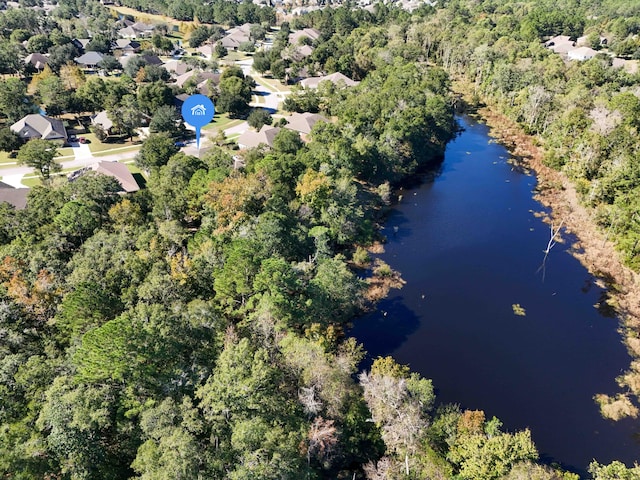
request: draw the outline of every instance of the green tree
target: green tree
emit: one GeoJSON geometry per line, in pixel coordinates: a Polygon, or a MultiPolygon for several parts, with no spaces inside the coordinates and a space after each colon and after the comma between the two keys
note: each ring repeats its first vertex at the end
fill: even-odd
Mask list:
{"type": "Polygon", "coordinates": [[[81,202],[77,201],[70,201],[65,204],[58,215],[54,219],[54,223],[60,230],[62,234],[73,240],[82,240],[88,238],[99,225],[99,220],[91,209],[81,202]]]}
{"type": "Polygon", "coordinates": [[[206,469],[207,453],[199,439],[204,427],[198,411],[193,405],[190,397],[184,397],[182,403],[178,404],[171,398],[167,398],[156,407],[146,410],[142,415],[140,422],[145,441],[138,449],[136,458],[131,467],[141,475],[142,480],[162,480],[168,477],[178,480],[187,480],[195,478],[206,469]]]}
{"type": "Polygon", "coordinates": [[[258,72],[263,74],[270,69],[271,63],[269,57],[264,51],[259,51],[254,54],[253,59],[253,68],[258,72]]]}
{"type": "Polygon", "coordinates": [[[236,76],[228,76],[221,79],[219,87],[220,91],[216,106],[221,112],[227,112],[232,116],[238,116],[248,111],[251,98],[251,87],[243,79],[236,76]]]}
{"type": "Polygon", "coordinates": [[[179,152],[179,147],[175,146],[175,142],[168,133],[164,132],[150,135],[144,142],[139,152],[136,156],[136,164],[148,171],[166,165],[170,158],[175,154],[179,152]]]}
{"type": "Polygon", "coordinates": [[[17,134],[7,127],[0,129],[0,150],[7,152],[10,152],[19,149],[23,142],[22,138],[17,134]]]}
{"type": "Polygon", "coordinates": [[[199,26],[191,31],[189,38],[189,46],[192,48],[196,48],[200,46],[209,38],[210,34],[209,28],[205,26],[199,26]]]}
{"type": "Polygon", "coordinates": [[[589,473],[593,476],[593,480],[640,480],[640,468],[637,466],[629,468],[621,462],[615,461],[607,465],[603,465],[593,461],[589,467],[589,473]]]}
{"type": "Polygon", "coordinates": [[[26,143],[19,149],[17,159],[19,164],[26,165],[35,169],[44,181],[47,181],[52,173],[61,171],[62,167],[54,159],[58,154],[57,147],[55,143],[51,141],[39,139],[33,139],[26,143]]]}
{"type": "Polygon", "coordinates": [[[171,105],[162,105],[156,109],[151,120],[149,127],[151,133],[165,132],[174,137],[177,137],[184,133],[185,129],[183,124],[183,120],[176,108],[171,105]]]}
{"type": "Polygon", "coordinates": [[[263,125],[272,125],[273,119],[267,110],[259,108],[252,110],[247,119],[249,125],[257,130],[261,129],[263,125]]]}
{"type": "Polygon", "coordinates": [[[0,111],[3,116],[6,116],[9,123],[13,123],[19,120],[24,116],[32,112],[33,105],[27,96],[27,88],[25,83],[20,79],[12,77],[13,78],[5,78],[0,84],[0,111]]]}
{"type": "Polygon", "coordinates": [[[106,292],[97,285],[92,283],[81,283],[72,291],[66,294],[61,303],[54,320],[56,328],[60,331],[66,343],[73,339],[80,338],[86,331],[100,326],[120,312],[122,308],[121,303],[112,296],[110,292],[106,292]]]}
{"type": "Polygon", "coordinates": [[[122,66],[118,60],[114,56],[110,55],[105,55],[102,59],[98,64],[100,68],[107,72],[111,72],[115,70],[121,70],[122,66]]]}
{"type": "Polygon", "coordinates": [[[159,107],[164,106],[172,105],[173,101],[173,94],[170,88],[163,81],[156,81],[156,82],[140,86],[137,96],[138,106],[143,112],[149,115],[153,114],[159,107]]]}
{"type": "Polygon", "coordinates": [[[117,105],[108,111],[108,117],[113,121],[115,129],[121,134],[125,135],[130,138],[132,137],[136,130],[142,123],[142,116],[137,104],[136,96],[130,95],[124,95],[122,98],[122,102],[117,105]]]}
{"type": "Polygon", "coordinates": [[[47,52],[50,47],[53,46],[53,42],[49,39],[48,35],[40,34],[30,37],[27,43],[27,50],[31,53],[42,53],[47,52]]]}

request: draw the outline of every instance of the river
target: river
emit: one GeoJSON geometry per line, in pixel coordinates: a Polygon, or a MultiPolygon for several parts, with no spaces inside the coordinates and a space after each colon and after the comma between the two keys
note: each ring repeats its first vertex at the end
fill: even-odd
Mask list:
{"type": "Polygon", "coordinates": [[[385,253],[378,256],[400,273],[407,284],[379,303],[377,311],[357,320],[350,334],[363,343],[371,358],[388,355],[434,381],[439,403],[459,403],[463,408],[484,410],[488,418],[498,416],[508,431],[529,427],[544,462],[556,462],[583,475],[593,458],[604,464],[616,459],[631,465],[640,458],[639,423],[631,420],[613,422],[602,418],[593,399],[594,394],[618,392],[615,379],[631,362],[617,331],[619,321],[596,308],[606,294],[582,265],[568,253],[572,239],[551,249],[543,276],[541,265],[551,230],[535,213],[545,209],[532,198],[536,177],[522,172],[508,163],[509,155],[504,147],[491,141],[488,128],[466,116],[458,119],[464,131],[448,145],[440,173],[413,189],[406,190],[385,224],[385,253]],[[524,308],[525,316],[514,314],[514,303],[524,308]]]}

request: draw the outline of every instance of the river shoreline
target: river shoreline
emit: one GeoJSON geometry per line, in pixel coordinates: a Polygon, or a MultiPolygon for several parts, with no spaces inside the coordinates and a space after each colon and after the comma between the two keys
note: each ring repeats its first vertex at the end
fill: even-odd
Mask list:
{"type": "MultiPolygon", "coordinates": [[[[562,233],[571,234],[576,240],[572,247],[571,252],[589,272],[604,283],[609,294],[608,303],[620,319],[620,332],[631,356],[636,360],[640,360],[640,275],[623,265],[614,244],[598,227],[591,213],[580,202],[575,187],[565,175],[543,164],[543,149],[536,144],[536,138],[525,134],[517,124],[490,105],[483,105],[466,114],[475,116],[486,123],[496,141],[505,146],[521,165],[534,171],[538,180],[534,198],[550,211],[544,215],[546,222],[554,229],[562,228],[562,233]]],[[[638,409],[630,404],[627,392],[622,392],[616,397],[600,397],[599,402],[615,406],[609,409],[603,408],[603,413],[610,418],[620,418],[627,415],[637,416],[638,409]]],[[[640,362],[634,361],[627,372],[617,379],[622,388],[640,398],[640,362]]],[[[454,82],[453,89],[466,103],[471,95],[463,82],[454,82]]]]}

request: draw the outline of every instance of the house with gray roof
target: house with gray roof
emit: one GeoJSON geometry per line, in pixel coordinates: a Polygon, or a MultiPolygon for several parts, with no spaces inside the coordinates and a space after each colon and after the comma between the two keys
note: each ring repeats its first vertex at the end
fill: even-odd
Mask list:
{"type": "Polygon", "coordinates": [[[22,138],[28,140],[36,138],[48,140],[61,140],[66,143],[67,135],[63,122],[59,119],[52,118],[41,114],[29,114],[17,122],[10,126],[10,129],[16,133],[22,138]]]}
{"type": "Polygon", "coordinates": [[[82,66],[89,68],[95,68],[99,62],[101,62],[104,56],[101,53],[93,51],[89,51],[81,56],[74,59],[76,63],[82,66]]]}
{"type": "Polygon", "coordinates": [[[26,208],[27,203],[27,199],[30,189],[26,188],[16,188],[3,182],[0,182],[0,203],[4,202],[8,203],[13,206],[17,210],[21,210],[26,208]]]}
{"type": "Polygon", "coordinates": [[[118,39],[113,42],[112,47],[113,50],[118,50],[124,54],[128,54],[137,53],[141,47],[140,43],[134,40],[128,39],[118,39]]]}

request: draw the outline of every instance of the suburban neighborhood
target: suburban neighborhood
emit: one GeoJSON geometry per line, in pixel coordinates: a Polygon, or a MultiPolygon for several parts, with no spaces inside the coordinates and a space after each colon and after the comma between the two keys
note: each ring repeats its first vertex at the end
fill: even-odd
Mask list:
{"type": "MultiPolygon", "coordinates": [[[[324,81],[341,88],[357,85],[356,81],[339,72],[313,76],[306,67],[297,68],[295,77],[289,73],[293,68],[288,67],[279,81],[262,63],[258,72],[254,67],[254,51],[266,53],[272,50],[276,37],[281,44],[277,64],[307,64],[322,33],[313,27],[291,30],[283,37],[280,30],[266,24],[246,23],[223,30],[218,27],[214,36],[194,41],[194,30],[189,41],[182,37],[167,37],[167,24],[131,20],[112,9],[119,17],[113,22],[115,38],[107,42],[103,38],[73,38],[68,45],[78,52],[61,67],[78,79],[78,87],[103,89],[110,84],[122,82],[121,75],[128,75],[134,79],[120,95],[138,96],[145,91],[151,96],[150,107],[133,112],[123,107],[100,110],[94,96],[88,103],[97,111],[72,113],[52,102],[41,101],[39,113],[29,113],[7,126],[23,142],[35,139],[55,141],[61,154],[55,159],[61,171],[58,175],[75,178],[79,172],[92,171],[117,177],[126,193],[134,190],[122,168],[106,168],[107,162],[120,162],[138,175],[145,175],[136,165],[135,159],[144,140],[153,132],[170,131],[176,142],[185,153],[199,155],[223,137],[228,148],[239,149],[234,156],[234,166],[244,165],[241,159],[245,150],[262,146],[269,148],[282,127],[296,132],[307,142],[314,124],[331,120],[315,112],[288,112],[283,109],[284,102],[293,90],[317,89],[324,81]],[[203,129],[203,137],[199,152],[195,147],[192,127],[184,123],[179,113],[182,104],[190,94],[199,93],[217,100],[224,89],[222,82],[226,70],[250,83],[244,98],[231,99],[231,111],[216,101],[216,116],[211,124],[203,129]],[[252,128],[246,120],[248,112],[262,110],[268,123],[252,128]],[[172,125],[154,129],[154,116],[169,115],[172,125]]],[[[50,64],[50,54],[44,51],[29,53],[23,60],[25,72],[31,71],[35,96],[44,100],[37,87],[45,83],[55,83],[57,77],[50,64]]],[[[0,166],[0,174],[6,188],[26,189],[39,179],[28,165],[20,165],[11,154],[0,166]]],[[[53,97],[62,90],[61,85],[53,85],[53,97]]],[[[15,208],[24,208],[24,201],[13,202],[15,208]]]]}

